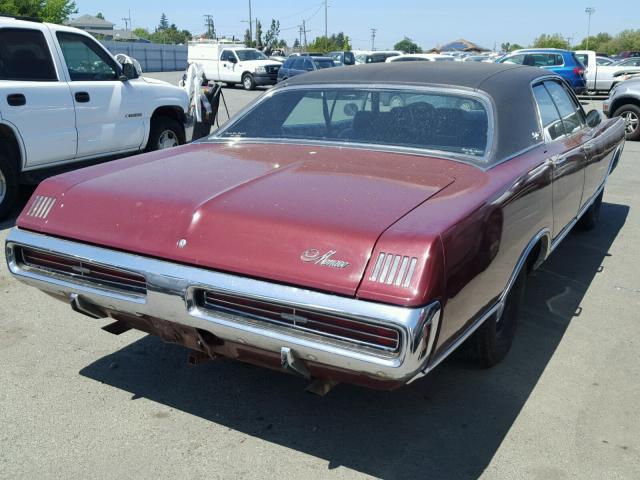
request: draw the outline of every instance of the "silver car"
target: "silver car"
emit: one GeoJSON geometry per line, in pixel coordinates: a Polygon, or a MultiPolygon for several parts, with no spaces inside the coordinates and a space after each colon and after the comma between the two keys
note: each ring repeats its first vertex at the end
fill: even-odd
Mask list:
{"type": "Polygon", "coordinates": [[[603,102],[603,112],[609,117],[620,116],[624,118],[626,123],[625,132],[627,140],[640,140],[640,78],[635,78],[630,80],[624,81],[618,84],[611,90],[609,98],[603,102]]]}

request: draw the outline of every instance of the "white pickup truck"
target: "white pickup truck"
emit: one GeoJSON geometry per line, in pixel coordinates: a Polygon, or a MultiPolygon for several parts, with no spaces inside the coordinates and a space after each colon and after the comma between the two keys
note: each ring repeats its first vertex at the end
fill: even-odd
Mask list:
{"type": "Polygon", "coordinates": [[[0,219],[9,214],[15,201],[20,184],[35,183],[50,175],[86,164],[112,159],[140,151],[161,149],[185,143],[185,123],[187,119],[188,97],[185,91],[167,83],[139,77],[133,64],[120,65],[108,51],[90,35],[78,29],[28,20],[0,16],[0,219]]]}
{"type": "Polygon", "coordinates": [[[218,43],[217,41],[195,41],[188,44],[188,64],[197,63],[204,72],[207,80],[223,82],[232,87],[241,83],[245,90],[253,90],[257,86],[275,85],[277,82],[278,72],[283,63],[270,59],[257,49],[247,48],[243,45],[237,44],[218,43]]]}
{"type": "Polygon", "coordinates": [[[640,58],[629,58],[613,64],[603,64],[602,57],[597,56],[596,51],[579,50],[574,53],[578,59],[585,67],[585,73],[586,87],[587,91],[592,93],[603,92],[607,93],[618,83],[624,79],[623,74],[630,73],[640,72],[640,58]]]}

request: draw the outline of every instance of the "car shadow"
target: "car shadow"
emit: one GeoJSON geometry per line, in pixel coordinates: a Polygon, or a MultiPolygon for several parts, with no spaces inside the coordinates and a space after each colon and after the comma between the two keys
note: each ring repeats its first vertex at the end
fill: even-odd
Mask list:
{"type": "Polygon", "coordinates": [[[428,474],[430,478],[476,478],[484,471],[525,404],[573,318],[578,314],[582,300],[593,279],[602,269],[602,263],[627,218],[629,206],[603,203],[599,226],[590,233],[571,233],[538,272],[528,278],[525,309],[512,350],[504,362],[491,370],[476,369],[459,359],[449,359],[424,379],[394,392],[379,392],[342,384],[323,398],[304,393],[305,383],[302,379],[230,361],[209,362],[196,368],[187,366],[185,349],[148,336],[87,366],[79,372],[87,377],[131,393],[132,400],[143,397],[214,423],[325,460],[329,470],[342,466],[380,478],[419,478],[428,474]]]}
{"type": "Polygon", "coordinates": [[[12,228],[15,224],[18,217],[30,198],[34,191],[36,187],[34,186],[21,186],[16,203],[11,213],[8,217],[0,222],[0,231],[5,229],[12,228]]]}

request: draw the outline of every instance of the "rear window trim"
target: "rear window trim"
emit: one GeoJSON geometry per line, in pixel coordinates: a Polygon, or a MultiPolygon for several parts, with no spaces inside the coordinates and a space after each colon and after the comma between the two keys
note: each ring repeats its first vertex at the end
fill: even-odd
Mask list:
{"type": "Polygon", "coordinates": [[[367,84],[366,83],[349,83],[302,85],[296,85],[274,88],[263,95],[239,112],[235,117],[210,136],[201,141],[219,141],[232,144],[241,142],[254,143],[260,142],[273,143],[338,146],[348,148],[363,148],[376,151],[403,152],[416,155],[434,156],[459,161],[485,170],[493,167],[500,161],[494,158],[494,150],[497,143],[495,137],[497,133],[495,112],[495,108],[492,98],[487,94],[479,90],[461,87],[435,84],[431,85],[397,84],[367,84]],[[319,90],[336,89],[340,88],[385,91],[409,91],[464,96],[479,101],[485,109],[487,116],[487,142],[484,155],[480,156],[468,155],[451,151],[370,143],[343,142],[306,139],[273,138],[259,137],[220,137],[228,130],[243,119],[255,108],[260,104],[278,94],[294,90],[319,90]]]}

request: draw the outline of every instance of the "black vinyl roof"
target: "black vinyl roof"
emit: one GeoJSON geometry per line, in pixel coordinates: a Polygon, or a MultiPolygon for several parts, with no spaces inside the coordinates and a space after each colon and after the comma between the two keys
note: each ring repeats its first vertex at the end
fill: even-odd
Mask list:
{"type": "Polygon", "coordinates": [[[538,120],[538,115],[530,84],[538,79],[556,75],[542,68],[519,65],[475,62],[393,62],[385,63],[331,68],[296,76],[278,86],[308,86],[328,84],[343,84],[387,86],[392,87],[396,85],[437,86],[468,89],[485,93],[492,99],[495,120],[493,125],[494,133],[493,151],[488,159],[490,165],[510,157],[542,141],[542,134],[538,120]]]}

